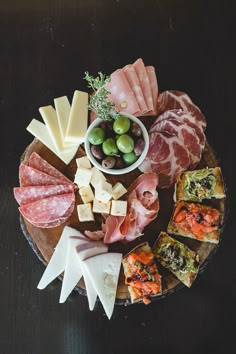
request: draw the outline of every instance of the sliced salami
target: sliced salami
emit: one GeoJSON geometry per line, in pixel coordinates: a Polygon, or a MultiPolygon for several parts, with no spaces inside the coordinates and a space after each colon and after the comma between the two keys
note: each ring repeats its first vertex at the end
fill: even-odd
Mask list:
{"type": "Polygon", "coordinates": [[[152,97],[152,93],[151,89],[148,75],[142,59],[140,58],[136,60],[132,65],[139,79],[139,80],[142,90],[145,100],[147,108],[148,108],[148,112],[150,112],[154,111],[154,106],[152,97]]]}
{"type": "Polygon", "coordinates": [[[64,183],[63,184],[67,183],[69,184],[73,182],[71,181],[58,170],[54,167],[51,165],[39,155],[35,152],[33,152],[30,157],[28,162],[28,166],[43,172],[60,180],[64,183]]]}
{"type": "Polygon", "coordinates": [[[184,171],[187,170],[191,162],[190,159],[189,153],[181,139],[176,136],[172,136],[169,134],[162,132],[153,132],[149,134],[149,149],[146,157],[143,163],[138,168],[143,172],[148,172],[152,171],[158,175],[159,183],[159,188],[167,188],[171,186],[176,180],[179,174],[184,171]]]}
{"type": "Polygon", "coordinates": [[[41,186],[35,185],[37,186],[16,187],[13,190],[15,198],[19,205],[23,205],[28,204],[41,199],[50,197],[51,196],[63,194],[71,192],[75,191],[74,190],[73,186],[68,184],[64,184],[59,185],[45,185],[41,186]]]}
{"type": "Polygon", "coordinates": [[[20,213],[22,214],[24,218],[34,225],[40,225],[40,227],[55,227],[55,223],[58,226],[62,222],[63,222],[70,216],[74,209],[75,197],[73,192],[70,193],[53,196],[47,198],[41,199],[31,203],[23,205],[19,208],[20,213]]]}
{"type": "Polygon", "coordinates": [[[130,86],[123,71],[120,68],[113,73],[111,75],[111,81],[106,85],[106,89],[110,92],[109,99],[111,101],[115,103],[115,106],[118,111],[122,110],[133,115],[140,111],[140,108],[131,87],[130,86]]]}
{"type": "Polygon", "coordinates": [[[150,133],[155,131],[160,132],[165,132],[171,135],[176,136],[183,141],[184,144],[190,153],[191,163],[191,167],[196,166],[199,162],[201,158],[201,154],[202,150],[199,143],[199,139],[194,128],[190,127],[187,123],[183,122],[176,117],[175,111],[168,111],[159,116],[159,122],[153,124],[149,131],[150,133]]]}
{"type": "Polygon", "coordinates": [[[157,114],[159,115],[164,112],[169,110],[178,109],[183,109],[181,110],[191,113],[193,117],[194,116],[198,126],[200,125],[200,127],[204,130],[206,127],[206,120],[204,116],[198,107],[194,104],[190,98],[186,93],[178,91],[171,90],[169,91],[165,91],[161,93],[158,97],[157,104],[157,114]]]}
{"type": "Polygon", "coordinates": [[[23,164],[21,164],[19,170],[19,174],[20,186],[24,187],[25,186],[46,185],[54,185],[63,184],[63,182],[59,179],[31,167],[23,164]]]}
{"type": "Polygon", "coordinates": [[[129,84],[134,93],[135,96],[140,108],[140,112],[136,113],[138,115],[142,115],[147,112],[148,112],[148,108],[146,104],[139,79],[134,68],[130,63],[129,65],[127,65],[122,69],[129,84]]]}

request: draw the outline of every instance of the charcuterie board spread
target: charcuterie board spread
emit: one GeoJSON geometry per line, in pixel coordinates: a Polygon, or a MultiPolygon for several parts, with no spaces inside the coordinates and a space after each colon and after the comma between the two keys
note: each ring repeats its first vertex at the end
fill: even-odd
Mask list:
{"type": "Polygon", "coordinates": [[[206,118],[186,93],[171,90],[159,93],[155,67],[145,66],[141,58],[117,70],[108,77],[101,73],[95,78],[85,73],[89,91],[93,90],[92,96],[77,89],[71,104],[66,96],[54,99],[54,108],[50,105],[39,109],[43,122],[33,119],[27,129],[35,138],[23,153],[19,169],[19,186],[14,188],[14,195],[19,205],[22,230],[36,253],[46,266],[37,288],[43,289],[58,276],[63,280],[59,302],[64,303],[74,288],[87,295],[89,307],[92,311],[98,297],[107,315],[111,319],[114,303],[127,304],[141,302],[148,304],[155,298],[159,299],[183,286],[191,287],[200,271],[204,268],[220,241],[225,217],[225,190],[221,171],[214,153],[207,142],[205,134],[206,118]]]}

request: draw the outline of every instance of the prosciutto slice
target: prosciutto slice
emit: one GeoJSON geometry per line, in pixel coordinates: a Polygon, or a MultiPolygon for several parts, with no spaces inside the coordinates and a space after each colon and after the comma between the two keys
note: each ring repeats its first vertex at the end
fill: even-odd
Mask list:
{"type": "MultiPolygon", "coordinates": [[[[126,216],[115,216],[111,215],[107,216],[102,226],[102,230],[104,237],[104,243],[107,244],[113,243],[118,241],[129,242],[142,235],[144,227],[157,217],[159,208],[159,202],[157,190],[158,178],[156,174],[151,172],[152,173],[145,173],[139,176],[129,188],[127,194],[127,202],[128,204],[126,216]]],[[[93,239],[93,233],[96,237],[97,234],[101,235],[100,231],[90,232],[86,231],[85,234],[93,239]]]]}
{"type": "Polygon", "coordinates": [[[172,90],[168,91],[165,91],[161,93],[158,97],[157,104],[157,115],[159,115],[164,112],[169,110],[178,109],[191,113],[192,116],[195,117],[195,124],[197,121],[197,125],[204,130],[206,127],[206,120],[204,116],[198,107],[195,105],[187,94],[183,92],[172,90]]]}

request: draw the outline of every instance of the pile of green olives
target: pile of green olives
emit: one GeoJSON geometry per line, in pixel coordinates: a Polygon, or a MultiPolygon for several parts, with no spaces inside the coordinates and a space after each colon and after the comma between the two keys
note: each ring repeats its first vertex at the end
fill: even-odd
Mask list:
{"type": "Polygon", "coordinates": [[[88,136],[90,144],[91,153],[102,166],[106,168],[111,168],[120,169],[128,166],[134,163],[140,156],[144,148],[145,143],[142,135],[142,131],[139,125],[123,115],[118,115],[114,121],[102,121],[99,126],[92,129],[88,136]]]}

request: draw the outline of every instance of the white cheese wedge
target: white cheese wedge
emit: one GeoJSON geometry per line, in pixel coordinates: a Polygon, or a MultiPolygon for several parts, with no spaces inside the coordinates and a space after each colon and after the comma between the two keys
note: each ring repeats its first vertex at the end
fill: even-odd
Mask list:
{"type": "Polygon", "coordinates": [[[76,159],[76,163],[78,168],[83,168],[90,169],[92,167],[90,162],[87,156],[84,156],[76,159]]]}
{"type": "Polygon", "coordinates": [[[112,200],[111,211],[111,215],[118,216],[125,216],[127,213],[127,201],[117,200],[112,200]]]}
{"type": "Polygon", "coordinates": [[[100,201],[99,201],[95,198],[93,201],[93,211],[94,213],[109,214],[110,212],[111,205],[111,201],[107,202],[109,203],[104,203],[100,201]]]}
{"type": "Polygon", "coordinates": [[[84,138],[87,130],[88,120],[88,93],[76,90],[74,93],[72,103],[67,129],[65,137],[65,142],[73,142],[77,144],[79,144],[84,141],[84,138]]]}
{"type": "Polygon", "coordinates": [[[90,182],[93,187],[96,188],[96,186],[98,186],[101,182],[102,181],[106,181],[106,178],[102,172],[95,167],[93,167],[92,170],[92,174],[90,182]]]}
{"type": "Polygon", "coordinates": [[[55,279],[64,271],[66,262],[66,255],[68,244],[68,240],[70,236],[74,236],[85,237],[79,231],[72,228],[68,226],[65,226],[56,247],[54,252],[46,268],[38,285],[38,289],[43,289],[50,283],[55,279]]]}
{"type": "Polygon", "coordinates": [[[77,205],[77,207],[78,217],[80,222],[90,221],[94,221],[94,216],[92,211],[92,207],[91,203],[85,203],[87,204],[83,204],[77,205]]]}
{"type": "Polygon", "coordinates": [[[109,201],[112,197],[113,192],[111,184],[103,180],[98,184],[96,185],[95,190],[95,198],[100,201],[104,203],[108,203],[109,201]]]}
{"type": "Polygon", "coordinates": [[[48,129],[50,135],[52,139],[58,153],[62,153],[65,149],[69,149],[64,147],[62,138],[57,118],[57,115],[55,109],[51,106],[44,106],[46,107],[41,107],[40,106],[39,111],[48,129]]]}
{"type": "Polygon", "coordinates": [[[66,164],[68,165],[76,154],[79,145],[71,147],[71,148],[64,151],[60,153],[58,153],[52,139],[46,126],[46,125],[39,121],[35,119],[33,119],[26,129],[35,137],[39,140],[46,146],[56,155],[66,164]]]}
{"type": "Polygon", "coordinates": [[[86,270],[90,277],[92,283],[100,299],[108,318],[110,319],[112,315],[116,296],[118,281],[122,258],[122,254],[118,253],[104,253],[84,260],[83,264],[86,270]]]}
{"type": "Polygon", "coordinates": [[[89,186],[92,175],[92,171],[91,169],[83,168],[78,168],[77,170],[74,178],[74,182],[80,187],[87,186],[89,186]]]}
{"type": "Polygon", "coordinates": [[[118,199],[122,196],[127,192],[127,190],[123,185],[122,183],[118,182],[113,186],[113,193],[112,195],[113,199],[117,200],[118,199]]]}
{"type": "Polygon", "coordinates": [[[88,203],[93,201],[94,199],[94,194],[91,187],[90,188],[90,184],[89,186],[85,186],[80,188],[79,191],[79,193],[83,202],[84,203],[88,203]]]}
{"type": "Polygon", "coordinates": [[[70,110],[71,112],[71,107],[68,99],[67,96],[63,96],[61,97],[55,98],[54,101],[59,127],[63,143],[64,146],[68,145],[64,141],[69,120],[70,110]]]}

